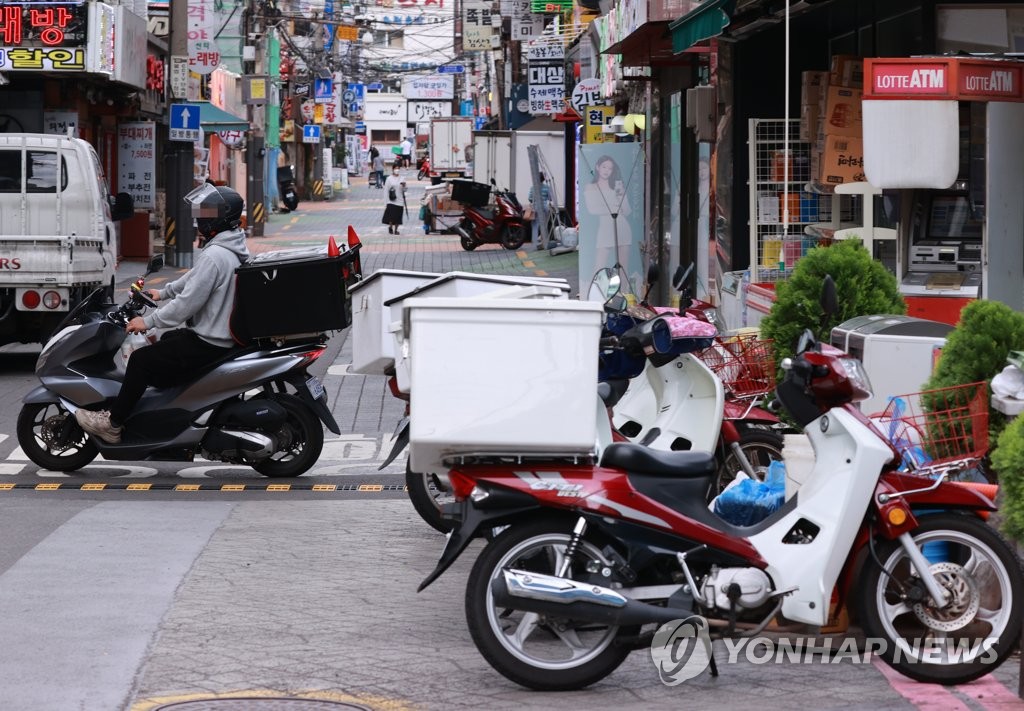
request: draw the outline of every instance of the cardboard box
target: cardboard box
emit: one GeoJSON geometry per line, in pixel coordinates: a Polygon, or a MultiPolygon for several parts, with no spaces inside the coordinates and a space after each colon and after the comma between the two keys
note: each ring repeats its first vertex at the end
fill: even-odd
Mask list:
{"type": "Polygon", "coordinates": [[[825,112],[821,118],[824,135],[847,136],[861,138],[863,134],[862,103],[862,90],[836,86],[830,86],[827,91],[827,98],[825,112]]]}
{"type": "Polygon", "coordinates": [[[819,178],[821,183],[832,185],[854,182],[865,181],[863,162],[863,142],[860,138],[845,136],[826,135],[822,152],[819,178]]]}
{"type": "Polygon", "coordinates": [[[831,60],[831,67],[829,75],[829,85],[860,89],[863,85],[863,59],[852,55],[834,55],[831,60]]]}
{"type": "Polygon", "coordinates": [[[827,89],[829,82],[829,73],[824,71],[805,71],[801,73],[801,106],[816,105],[819,101],[823,92],[827,89]]]}
{"type": "Polygon", "coordinates": [[[807,142],[812,142],[816,140],[818,129],[818,124],[821,114],[817,103],[810,105],[803,105],[801,108],[801,113],[799,131],[799,140],[807,142]]]}

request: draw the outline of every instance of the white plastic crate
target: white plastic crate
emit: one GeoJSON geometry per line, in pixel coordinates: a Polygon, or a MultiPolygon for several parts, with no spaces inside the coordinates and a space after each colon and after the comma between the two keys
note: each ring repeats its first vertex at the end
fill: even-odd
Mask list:
{"type": "Polygon", "coordinates": [[[358,284],[351,288],[353,360],[351,370],[356,373],[379,375],[386,374],[395,364],[395,340],[389,329],[391,321],[390,309],[384,305],[389,300],[435,279],[441,275],[434,273],[383,269],[375,272],[358,284]]]}
{"type": "Polygon", "coordinates": [[[406,293],[396,296],[385,302],[390,309],[391,324],[387,327],[391,334],[398,388],[400,392],[409,393],[411,385],[407,348],[403,346],[404,337],[401,326],[404,301],[410,298],[443,297],[544,298],[568,299],[570,288],[567,280],[556,278],[518,277],[460,272],[449,272],[421,285],[406,293]],[[537,287],[532,289],[522,287],[537,287]]]}
{"type": "Polygon", "coordinates": [[[590,302],[544,299],[420,298],[405,302],[403,325],[411,370],[410,465],[416,472],[444,472],[444,458],[461,454],[549,456],[593,453],[596,441],[597,365],[603,306],[590,302]]]}

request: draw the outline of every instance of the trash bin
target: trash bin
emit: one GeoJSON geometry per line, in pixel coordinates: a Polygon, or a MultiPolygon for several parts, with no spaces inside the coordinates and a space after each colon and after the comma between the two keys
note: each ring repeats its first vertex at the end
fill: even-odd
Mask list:
{"type": "Polygon", "coordinates": [[[948,334],[954,327],[948,324],[904,315],[871,315],[852,318],[833,328],[830,343],[862,361],[872,385],[873,397],[860,403],[862,412],[870,414],[884,410],[891,396],[920,392],[931,373],[948,334]]]}

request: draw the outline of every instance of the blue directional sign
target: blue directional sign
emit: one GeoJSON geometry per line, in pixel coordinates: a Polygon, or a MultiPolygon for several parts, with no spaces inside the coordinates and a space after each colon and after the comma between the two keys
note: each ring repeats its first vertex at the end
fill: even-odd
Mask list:
{"type": "Polygon", "coordinates": [[[347,88],[355,93],[355,100],[362,101],[365,97],[365,85],[362,83],[349,83],[347,88]]]}
{"type": "Polygon", "coordinates": [[[196,104],[171,104],[170,112],[169,139],[173,141],[187,141],[194,142],[200,140],[201,136],[200,119],[200,106],[196,104]]]}
{"type": "Polygon", "coordinates": [[[365,122],[355,122],[354,129],[356,133],[365,133],[366,127],[365,122]]]}
{"type": "Polygon", "coordinates": [[[383,83],[379,82],[374,82],[367,85],[367,89],[371,91],[379,91],[383,90],[383,83]]]}
{"type": "Polygon", "coordinates": [[[333,80],[330,78],[320,78],[318,77],[314,79],[314,103],[330,103],[333,99],[333,80]]]}
{"type": "Polygon", "coordinates": [[[321,143],[321,126],[314,124],[308,124],[303,126],[303,132],[302,143],[321,143]]]}
{"type": "Polygon", "coordinates": [[[342,96],[344,103],[349,104],[355,102],[356,96],[355,91],[351,89],[347,89],[343,92],[342,96]]]}
{"type": "Polygon", "coordinates": [[[465,73],[465,67],[462,65],[441,65],[436,68],[437,73],[442,74],[460,74],[465,73]]]}

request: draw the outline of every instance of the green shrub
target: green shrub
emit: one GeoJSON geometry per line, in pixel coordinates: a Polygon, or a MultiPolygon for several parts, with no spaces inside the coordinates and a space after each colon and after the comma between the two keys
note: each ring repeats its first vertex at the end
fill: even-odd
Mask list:
{"type": "Polygon", "coordinates": [[[1000,513],[1001,527],[1006,534],[1017,540],[1024,540],[1024,417],[1018,417],[1007,425],[999,437],[996,448],[991,455],[992,466],[998,473],[1000,513]]]}
{"type": "Polygon", "coordinates": [[[761,323],[761,336],[774,339],[777,360],[794,355],[796,342],[805,329],[810,328],[821,342],[830,342],[831,328],[855,316],[878,314],[905,314],[906,305],[898,290],[896,279],[882,264],[871,257],[858,239],[842,240],[828,247],[815,247],[797,262],[790,278],[778,284],[776,300],[769,314],[761,323]],[[831,275],[836,285],[838,310],[822,327],[820,301],[823,281],[826,275],[831,275]]]}
{"type": "MultiPolygon", "coordinates": [[[[944,388],[979,381],[989,381],[1005,367],[1008,351],[1024,349],[1024,315],[1016,312],[1004,304],[994,301],[978,300],[972,302],[962,310],[959,324],[948,336],[936,369],[924,387],[928,389],[944,388]]],[[[990,442],[994,442],[1006,424],[1006,418],[999,412],[990,408],[989,415],[990,442]]]]}

